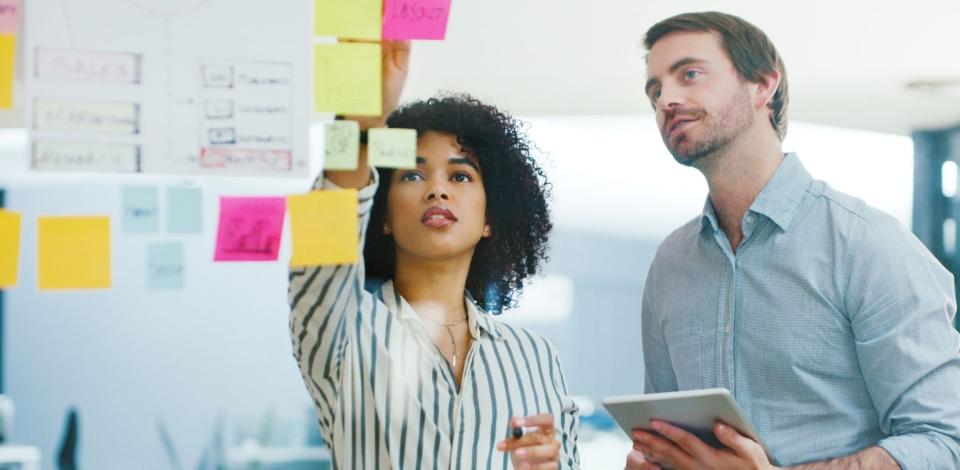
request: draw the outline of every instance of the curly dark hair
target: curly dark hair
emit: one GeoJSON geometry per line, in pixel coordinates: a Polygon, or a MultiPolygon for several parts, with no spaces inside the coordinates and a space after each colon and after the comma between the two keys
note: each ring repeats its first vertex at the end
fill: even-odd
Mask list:
{"type": "MultiPolygon", "coordinates": [[[[542,169],[531,155],[532,145],[525,133],[525,124],[505,113],[466,94],[449,94],[403,105],[387,118],[387,127],[416,129],[418,136],[431,131],[455,136],[463,152],[473,154],[478,160],[487,200],[487,220],[492,229],[492,236],[480,240],[473,254],[465,288],[485,311],[496,314],[515,306],[525,279],[537,273],[547,258],[547,240],[552,227],[547,201],[551,188],[542,169]]],[[[396,258],[395,243],[392,237],[382,233],[388,192],[394,169],[379,169],[380,185],[375,195],[364,250],[366,274],[368,278],[388,280],[394,276],[396,258]]]]}

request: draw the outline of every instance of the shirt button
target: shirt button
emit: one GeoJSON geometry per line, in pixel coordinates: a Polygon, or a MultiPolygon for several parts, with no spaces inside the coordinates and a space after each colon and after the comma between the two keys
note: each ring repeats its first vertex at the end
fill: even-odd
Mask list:
{"type": "Polygon", "coordinates": [[[748,215],[745,220],[746,223],[749,224],[753,224],[754,220],[754,218],[752,215],[748,215]]]}

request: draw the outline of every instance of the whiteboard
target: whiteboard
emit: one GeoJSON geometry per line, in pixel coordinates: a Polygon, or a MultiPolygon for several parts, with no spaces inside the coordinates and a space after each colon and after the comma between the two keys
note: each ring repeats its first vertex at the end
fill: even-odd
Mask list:
{"type": "Polygon", "coordinates": [[[309,130],[311,95],[312,1],[290,1],[267,3],[249,0],[32,0],[25,5],[24,52],[32,167],[39,170],[304,177],[309,175],[309,130]]]}

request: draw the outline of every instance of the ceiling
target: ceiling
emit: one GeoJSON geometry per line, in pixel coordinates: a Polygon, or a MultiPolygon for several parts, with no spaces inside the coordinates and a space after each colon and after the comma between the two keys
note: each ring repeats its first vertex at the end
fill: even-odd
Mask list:
{"type": "Polygon", "coordinates": [[[439,90],[467,91],[521,116],[623,114],[650,113],[641,89],[644,78],[642,35],[650,25],[673,14],[690,11],[719,10],[741,16],[767,31],[787,64],[791,96],[789,115],[793,120],[907,135],[914,129],[946,127],[960,124],[960,93],[940,95],[906,88],[905,83],[917,80],[960,79],[960,3],[929,0],[882,3],[864,0],[783,2],[753,0],[713,2],[686,0],[652,2],[635,0],[454,0],[445,42],[418,41],[414,45],[412,67],[404,100],[432,95],[439,90]]]}

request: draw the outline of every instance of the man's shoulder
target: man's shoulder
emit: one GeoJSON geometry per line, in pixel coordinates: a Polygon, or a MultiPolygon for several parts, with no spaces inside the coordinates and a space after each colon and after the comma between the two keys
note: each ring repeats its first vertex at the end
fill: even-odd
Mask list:
{"type": "Polygon", "coordinates": [[[847,227],[862,227],[867,226],[872,230],[885,230],[900,231],[902,224],[893,216],[871,205],[859,198],[835,189],[823,181],[815,180],[808,192],[823,204],[823,210],[835,217],[843,217],[851,219],[851,224],[847,227]]]}
{"type": "Polygon", "coordinates": [[[664,238],[657,248],[654,258],[654,264],[678,256],[686,256],[693,251],[692,248],[696,244],[701,231],[705,228],[703,225],[705,222],[702,214],[698,214],[697,216],[674,230],[664,238]]]}

